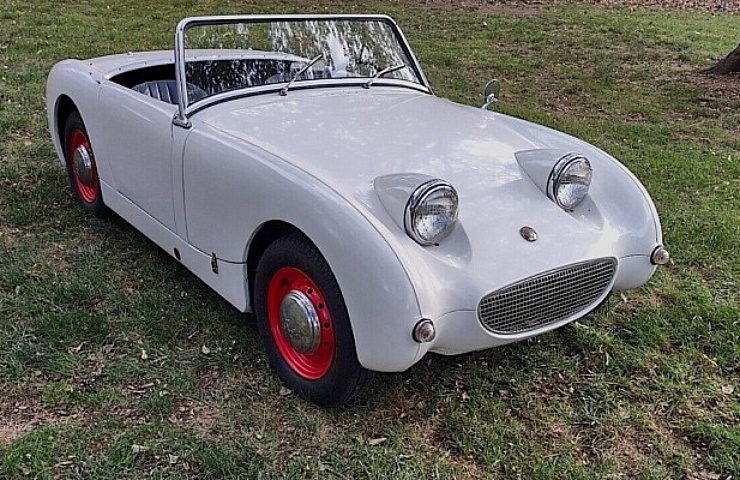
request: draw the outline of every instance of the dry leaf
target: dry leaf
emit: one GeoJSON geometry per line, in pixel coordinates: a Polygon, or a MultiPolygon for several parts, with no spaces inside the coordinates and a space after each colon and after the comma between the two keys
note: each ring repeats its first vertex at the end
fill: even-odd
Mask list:
{"type": "Polygon", "coordinates": [[[727,395],[731,395],[734,391],[734,386],[731,384],[727,384],[722,387],[722,392],[727,395]]]}
{"type": "Polygon", "coordinates": [[[380,438],[376,438],[368,440],[368,444],[371,446],[375,446],[383,443],[388,440],[387,439],[386,437],[378,437],[380,438]]]}
{"type": "Polygon", "coordinates": [[[280,388],[279,395],[282,396],[287,396],[292,394],[292,390],[284,386],[280,388]]]}

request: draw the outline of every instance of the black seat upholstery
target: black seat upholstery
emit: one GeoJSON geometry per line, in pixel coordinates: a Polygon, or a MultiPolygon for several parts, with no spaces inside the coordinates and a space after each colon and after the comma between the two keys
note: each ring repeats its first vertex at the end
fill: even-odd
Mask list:
{"type": "MultiPolygon", "coordinates": [[[[131,88],[140,93],[142,93],[158,100],[173,104],[178,104],[179,100],[179,96],[177,88],[177,84],[175,80],[157,80],[141,83],[131,88]]],[[[191,84],[187,84],[188,96],[191,102],[207,96],[206,92],[200,88],[191,84]]]]}

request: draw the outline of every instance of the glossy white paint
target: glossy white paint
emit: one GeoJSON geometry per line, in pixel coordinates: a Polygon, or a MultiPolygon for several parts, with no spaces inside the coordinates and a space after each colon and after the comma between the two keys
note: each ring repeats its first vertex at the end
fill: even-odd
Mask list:
{"type": "Polygon", "coordinates": [[[652,201],[634,175],[606,153],[573,137],[515,118],[449,102],[396,81],[378,81],[370,90],[354,85],[291,90],[286,97],[278,95],[279,85],[253,96],[225,95],[188,111],[189,129],[172,124],[179,107],[154,100],[110,81],[114,75],[132,69],[173,62],[173,52],[150,52],[62,62],[50,72],[47,90],[49,122],[56,151],[63,163],[57,114],[61,99],[69,98],[81,113],[95,151],[106,204],[172,255],[177,247],[182,263],[238,309],[250,310],[246,260],[253,238],[267,222],[286,222],[303,232],[322,252],[339,282],[351,318],[360,364],[375,371],[401,371],[419,361],[427,351],[451,354],[486,348],[540,334],[579,318],[596,305],[557,324],[520,335],[501,337],[484,330],[477,318],[476,307],[484,295],[540,272],[589,259],[615,257],[619,265],[612,289],[635,288],[645,283],[655,270],[649,255],[662,241],[659,221],[652,201]],[[460,220],[451,235],[435,247],[420,247],[403,230],[404,197],[420,180],[438,178],[451,182],[460,196],[460,220]],[[542,191],[552,163],[569,151],[588,156],[595,174],[588,198],[572,212],[562,211],[542,191]],[[432,319],[438,331],[433,342],[419,344],[411,338],[412,327],[422,318],[432,319]],[[525,242],[518,232],[523,225],[536,229],[537,242],[525,242]],[[219,274],[211,272],[211,254],[219,258],[219,274]]]}
{"type": "Polygon", "coordinates": [[[110,167],[118,192],[169,229],[176,231],[173,198],[173,155],[178,158],[180,150],[173,151],[172,119],[176,111],[176,106],[153,100],[131,89],[123,89],[118,85],[108,82],[101,85],[97,109],[108,114],[100,116],[98,129],[96,152],[110,167]]]}
{"type": "MultiPolygon", "coordinates": [[[[429,294],[429,301],[421,301],[423,315],[434,319],[450,311],[472,309],[484,294],[535,273],[579,261],[606,256],[627,257],[637,255],[644,259],[644,271],[652,273],[649,254],[660,241],[657,222],[645,191],[613,158],[566,135],[512,118],[454,104],[426,94],[378,86],[370,91],[358,89],[312,90],[291,92],[289,98],[269,95],[216,105],[198,114],[200,120],[235,139],[273,153],[336,189],[346,200],[357,205],[369,221],[388,230],[383,235],[399,243],[392,245],[413,278],[419,298],[429,294]],[[398,223],[402,211],[390,215],[372,186],[378,177],[391,173],[422,174],[450,181],[460,195],[460,218],[457,230],[438,247],[422,248],[408,238],[398,223]],[[586,149],[595,171],[592,195],[572,213],[565,212],[551,202],[517,164],[515,152],[544,149],[543,156],[553,153],[586,149]],[[538,242],[524,242],[517,231],[525,224],[538,230],[538,242]]],[[[636,282],[619,274],[614,287],[631,286],[636,282]]],[[[190,230],[191,239],[196,243],[208,233],[190,230]]],[[[550,160],[552,164],[563,154],[557,154],[550,160]]]]}

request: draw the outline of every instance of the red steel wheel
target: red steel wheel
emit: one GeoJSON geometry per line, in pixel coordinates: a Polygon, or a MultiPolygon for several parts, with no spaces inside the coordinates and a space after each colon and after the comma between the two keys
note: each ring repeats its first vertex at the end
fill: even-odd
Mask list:
{"type": "Polygon", "coordinates": [[[277,238],[267,247],[257,265],[254,277],[254,308],[260,335],[271,365],[289,388],[306,399],[320,406],[335,407],[351,403],[366,391],[374,374],[359,363],[349,315],[337,282],[325,259],[313,244],[304,236],[296,233],[277,238]]]}
{"type": "Polygon", "coordinates": [[[274,274],[268,288],[267,307],[270,328],[278,350],[288,364],[298,375],[310,380],[315,380],[324,376],[329,370],[334,359],[335,341],[333,322],[324,296],[314,281],[303,271],[294,267],[283,267],[274,274]]]}
{"type": "Polygon", "coordinates": [[[72,159],[72,163],[71,167],[76,185],[82,199],[87,203],[92,203],[97,199],[100,194],[100,190],[97,172],[89,141],[85,133],[80,129],[75,129],[71,134],[68,145],[67,158],[72,159]]]}
{"type": "Polygon", "coordinates": [[[65,125],[64,138],[64,144],[67,168],[71,187],[76,198],[85,210],[97,216],[105,216],[108,211],[103,202],[97,167],[91,144],[86,129],[78,112],[75,111],[69,115],[65,125]]]}

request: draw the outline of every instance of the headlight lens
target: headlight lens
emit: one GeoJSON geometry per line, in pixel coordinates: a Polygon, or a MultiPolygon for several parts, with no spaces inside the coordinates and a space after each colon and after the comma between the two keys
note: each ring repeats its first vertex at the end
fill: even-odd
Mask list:
{"type": "Polygon", "coordinates": [[[568,210],[572,210],[581,203],[586,196],[588,192],[592,177],[592,169],[589,160],[581,155],[573,154],[569,154],[559,160],[554,167],[550,175],[548,183],[548,196],[563,209],[568,210]]]}
{"type": "Polygon", "coordinates": [[[454,188],[447,182],[440,180],[432,180],[417,187],[410,197],[406,207],[404,220],[406,233],[419,244],[427,246],[438,243],[448,235],[453,228],[458,216],[458,195],[454,188]]]}

